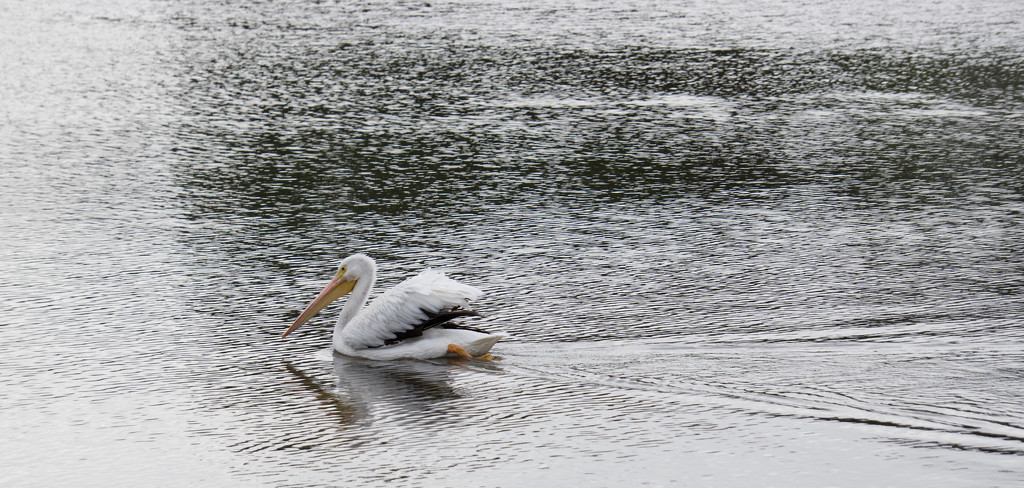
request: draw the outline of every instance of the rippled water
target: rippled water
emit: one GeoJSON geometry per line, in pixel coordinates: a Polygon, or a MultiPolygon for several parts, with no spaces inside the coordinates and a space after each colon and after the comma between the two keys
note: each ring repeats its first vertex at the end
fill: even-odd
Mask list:
{"type": "Polygon", "coordinates": [[[168,2],[89,0],[0,4],[0,276],[0,485],[7,486],[676,486],[1015,486],[1024,481],[1024,178],[1024,50],[1023,9],[1017,2],[682,2],[668,7],[656,2],[168,2]],[[329,312],[283,342],[278,336],[330,275],[338,259],[355,251],[374,255],[385,287],[431,265],[484,290],[482,327],[508,331],[495,363],[438,361],[369,362],[331,355],[329,312]]]}

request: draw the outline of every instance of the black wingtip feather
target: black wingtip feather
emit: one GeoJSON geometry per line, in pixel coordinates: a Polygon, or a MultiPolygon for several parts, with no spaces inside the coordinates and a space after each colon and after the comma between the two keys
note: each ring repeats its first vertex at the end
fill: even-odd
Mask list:
{"type": "Polygon", "coordinates": [[[420,309],[428,319],[406,331],[395,334],[394,338],[385,340],[383,345],[385,346],[397,344],[409,339],[421,336],[425,330],[438,326],[448,329],[463,329],[483,333],[488,333],[480,329],[464,326],[449,321],[459,317],[475,316],[480,317],[484,316],[477,311],[464,309],[457,307],[451,309],[433,312],[424,309],[420,309]]]}

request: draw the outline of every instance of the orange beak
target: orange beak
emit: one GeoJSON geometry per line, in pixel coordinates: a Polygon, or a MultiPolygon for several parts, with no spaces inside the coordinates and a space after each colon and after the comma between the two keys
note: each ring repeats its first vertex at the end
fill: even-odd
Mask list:
{"type": "Polygon", "coordinates": [[[320,311],[333,301],[351,292],[356,283],[355,280],[348,281],[340,279],[342,277],[334,277],[325,287],[292,324],[281,336],[283,338],[307,322],[320,311]]]}

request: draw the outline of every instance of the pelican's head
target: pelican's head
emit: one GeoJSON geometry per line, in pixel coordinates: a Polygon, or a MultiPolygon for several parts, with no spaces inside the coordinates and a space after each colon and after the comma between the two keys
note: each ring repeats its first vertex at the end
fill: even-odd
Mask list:
{"type": "Polygon", "coordinates": [[[346,277],[351,280],[367,279],[375,276],[376,270],[376,265],[374,260],[365,254],[354,254],[343,259],[340,264],[337,277],[346,277]]]}
{"type": "Polygon", "coordinates": [[[332,302],[350,293],[360,279],[372,281],[375,275],[376,269],[375,263],[372,258],[363,254],[356,254],[343,259],[334,277],[305,309],[287,330],[280,336],[283,338],[307,322],[320,311],[332,302]]]}

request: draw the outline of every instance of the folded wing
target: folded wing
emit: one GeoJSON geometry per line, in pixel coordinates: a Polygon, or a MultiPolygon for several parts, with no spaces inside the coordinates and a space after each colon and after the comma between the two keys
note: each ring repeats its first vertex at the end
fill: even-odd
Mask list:
{"type": "Polygon", "coordinates": [[[344,327],[344,339],[353,349],[372,348],[394,344],[422,334],[423,330],[438,326],[444,326],[450,319],[461,316],[479,315],[471,309],[470,302],[483,294],[478,288],[459,283],[447,277],[443,272],[428,269],[396,286],[374,300],[344,327]]]}

